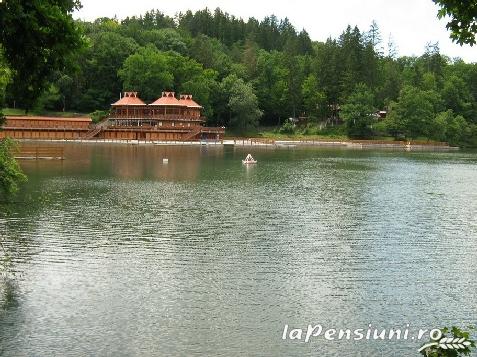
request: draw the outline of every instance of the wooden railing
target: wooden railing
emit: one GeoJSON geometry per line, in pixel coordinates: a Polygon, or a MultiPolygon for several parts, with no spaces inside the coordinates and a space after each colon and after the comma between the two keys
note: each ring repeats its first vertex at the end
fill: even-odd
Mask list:
{"type": "Polygon", "coordinates": [[[107,119],[95,124],[90,125],[90,130],[81,137],[80,139],[86,140],[90,140],[96,136],[101,132],[108,127],[109,123],[108,119],[107,119]]]}
{"type": "Polygon", "coordinates": [[[174,114],[166,114],[142,115],[135,115],[131,114],[127,115],[119,115],[114,113],[109,116],[110,119],[115,120],[158,120],[156,121],[165,120],[191,121],[200,121],[202,122],[206,120],[206,118],[202,116],[200,117],[191,116],[174,114]]]}

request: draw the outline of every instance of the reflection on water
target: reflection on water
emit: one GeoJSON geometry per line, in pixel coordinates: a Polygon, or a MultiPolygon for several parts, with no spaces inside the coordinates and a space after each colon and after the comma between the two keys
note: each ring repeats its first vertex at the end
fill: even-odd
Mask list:
{"type": "Polygon", "coordinates": [[[10,278],[4,277],[0,277],[0,291],[3,295],[0,295],[0,317],[3,311],[10,310],[16,308],[18,304],[16,297],[16,293],[15,291],[16,285],[15,281],[10,278]]]}
{"type": "Polygon", "coordinates": [[[408,153],[312,149],[287,150],[251,149],[259,164],[247,167],[240,163],[248,151],[234,148],[97,145],[66,145],[64,162],[23,162],[30,180],[18,203],[0,216],[0,233],[10,240],[10,249],[15,251],[16,286],[9,290],[1,284],[0,353],[7,356],[53,355],[230,356],[394,356],[417,355],[418,342],[325,342],[321,339],[308,344],[280,340],[284,324],[302,328],[318,322],[329,328],[363,328],[371,324],[384,328],[409,324],[418,328],[475,323],[476,314],[477,206],[477,155],[470,153],[408,153]]]}

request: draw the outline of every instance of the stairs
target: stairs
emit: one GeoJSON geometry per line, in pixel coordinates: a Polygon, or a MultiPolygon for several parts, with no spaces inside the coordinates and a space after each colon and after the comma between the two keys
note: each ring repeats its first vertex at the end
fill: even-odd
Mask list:
{"type": "Polygon", "coordinates": [[[194,127],[189,133],[185,134],[185,135],[182,139],[182,141],[188,141],[195,137],[196,136],[201,132],[202,128],[201,126],[196,126],[198,127],[194,127]]]}
{"type": "Polygon", "coordinates": [[[85,140],[89,140],[93,138],[106,128],[108,124],[108,120],[106,120],[97,124],[79,139],[85,140]]]}

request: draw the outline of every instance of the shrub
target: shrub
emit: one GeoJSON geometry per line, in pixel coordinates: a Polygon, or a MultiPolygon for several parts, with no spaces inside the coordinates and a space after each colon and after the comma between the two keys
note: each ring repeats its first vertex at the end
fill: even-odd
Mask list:
{"type": "Polygon", "coordinates": [[[97,110],[90,114],[93,123],[97,123],[104,119],[109,115],[109,111],[105,111],[97,110]]]}
{"type": "Polygon", "coordinates": [[[279,133],[282,134],[294,134],[295,132],[295,126],[291,123],[287,121],[288,122],[285,122],[279,130],[279,133]]]}

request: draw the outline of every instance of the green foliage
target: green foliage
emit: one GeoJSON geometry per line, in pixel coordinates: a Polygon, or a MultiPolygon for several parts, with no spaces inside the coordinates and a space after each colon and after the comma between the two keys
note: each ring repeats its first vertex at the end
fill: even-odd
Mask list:
{"type": "Polygon", "coordinates": [[[188,51],[188,47],[185,41],[179,33],[175,29],[168,28],[164,29],[158,29],[148,30],[140,32],[140,38],[138,41],[141,45],[145,46],[149,44],[152,44],[156,46],[156,48],[162,51],[174,51],[185,55],[188,51]]]}
{"type": "Polygon", "coordinates": [[[450,20],[446,26],[451,32],[450,36],[454,42],[458,43],[461,45],[465,44],[474,45],[476,42],[475,35],[477,32],[477,4],[475,1],[445,0],[433,0],[440,8],[438,15],[439,18],[443,18],[449,16],[450,20]]]}
{"type": "Polygon", "coordinates": [[[304,108],[307,114],[314,119],[318,119],[322,120],[326,118],[327,112],[328,112],[327,107],[326,95],[320,88],[319,83],[317,78],[315,74],[310,74],[304,81],[302,87],[302,93],[304,108]]]}
{"type": "Polygon", "coordinates": [[[227,55],[227,49],[221,42],[216,39],[210,38],[204,35],[200,35],[193,39],[190,50],[190,56],[200,63],[206,68],[214,69],[223,76],[229,74],[232,63],[232,59],[227,55]]]}
{"type": "Polygon", "coordinates": [[[440,125],[444,126],[444,135],[437,139],[449,142],[451,145],[455,145],[467,147],[473,147],[477,145],[477,137],[475,134],[477,127],[475,124],[471,124],[466,121],[463,116],[459,115],[455,115],[452,110],[446,110],[448,111],[439,113],[436,119],[439,121],[440,125]]]}
{"type": "Polygon", "coordinates": [[[211,121],[214,116],[213,103],[212,103],[214,95],[219,91],[219,84],[217,81],[218,74],[215,70],[209,69],[203,70],[201,69],[196,75],[189,78],[180,86],[180,92],[185,93],[192,94],[194,99],[198,101],[203,107],[203,114],[211,121]]]}
{"type": "Polygon", "coordinates": [[[189,93],[200,102],[204,109],[204,115],[213,116],[212,102],[212,94],[218,92],[217,72],[212,69],[204,69],[202,65],[193,59],[172,51],[164,52],[158,50],[152,44],[142,48],[127,58],[118,73],[123,82],[123,86],[124,90],[132,90],[140,92],[142,98],[148,101],[152,101],[158,98],[161,92],[165,90],[175,90],[182,93],[189,93]]]}
{"type": "Polygon", "coordinates": [[[233,75],[227,76],[229,77],[224,78],[220,85],[221,89],[225,96],[227,105],[226,109],[228,112],[228,125],[237,132],[250,130],[257,127],[259,119],[262,114],[258,107],[258,100],[251,85],[233,75]]]}
{"type": "Polygon", "coordinates": [[[174,76],[171,70],[171,57],[166,53],[158,51],[154,46],[142,47],[134,54],[127,58],[118,73],[123,82],[123,90],[130,90],[139,91],[143,99],[150,101],[156,99],[163,90],[173,87],[174,81],[174,76]]]}
{"type": "MultiPolygon", "coordinates": [[[[471,354],[473,349],[475,349],[475,341],[471,339],[470,332],[464,331],[454,325],[449,331],[448,327],[441,329],[442,334],[441,341],[443,337],[444,338],[454,338],[465,339],[466,342],[469,342],[469,346],[465,346],[465,349],[445,348],[439,347],[437,344],[438,341],[431,340],[430,342],[431,346],[421,351],[421,355],[428,357],[452,357],[467,356],[471,354]]],[[[474,329],[471,325],[468,329],[472,330],[474,329]]]]}
{"type": "Polygon", "coordinates": [[[26,181],[26,176],[22,172],[17,162],[14,157],[14,153],[17,149],[15,142],[8,138],[0,140],[0,197],[7,198],[18,191],[20,184],[26,181]]]}
{"type": "Polygon", "coordinates": [[[260,107],[265,112],[265,123],[272,124],[280,123],[281,119],[291,116],[292,113],[287,108],[290,102],[290,86],[288,80],[290,74],[289,70],[285,65],[283,58],[283,54],[275,51],[269,52],[261,50],[258,55],[256,68],[257,76],[254,82],[254,87],[256,88],[260,107]]]}
{"type": "Polygon", "coordinates": [[[54,110],[56,103],[60,101],[61,95],[59,89],[56,85],[50,84],[48,88],[39,96],[36,101],[33,109],[37,112],[42,112],[45,110],[54,110]]]}
{"type": "Polygon", "coordinates": [[[279,128],[278,132],[281,134],[294,134],[296,129],[295,125],[290,122],[291,121],[287,121],[279,128]]]}
{"type": "Polygon", "coordinates": [[[6,58],[13,72],[13,83],[11,90],[15,97],[21,98],[23,107],[30,110],[37,98],[47,86],[47,77],[57,69],[61,69],[66,63],[70,54],[82,45],[82,40],[78,28],[70,13],[81,6],[78,0],[64,0],[60,1],[54,0],[9,0],[0,3],[0,42],[3,46],[6,58]]]}
{"type": "Polygon", "coordinates": [[[452,110],[456,113],[470,118],[475,115],[475,110],[476,104],[475,100],[472,95],[469,87],[464,80],[456,75],[451,75],[445,80],[442,90],[442,96],[445,102],[445,107],[452,110]]]}
{"type": "Polygon", "coordinates": [[[106,118],[109,115],[109,111],[106,111],[99,110],[92,112],[90,115],[91,118],[93,123],[97,123],[101,121],[106,118]]]}
{"type": "Polygon", "coordinates": [[[11,71],[9,68],[3,55],[3,50],[1,46],[0,47],[0,108],[3,106],[5,98],[7,85],[8,85],[11,79],[11,71]]]}
{"type": "Polygon", "coordinates": [[[365,84],[358,84],[347,100],[347,104],[343,105],[341,112],[341,115],[346,124],[348,135],[354,138],[369,138],[372,134],[372,125],[375,120],[374,115],[375,109],[373,105],[374,100],[373,95],[365,84]]]}
{"type": "Polygon", "coordinates": [[[410,86],[405,86],[401,91],[397,102],[391,104],[390,114],[387,120],[391,131],[395,135],[403,135],[408,138],[427,137],[434,134],[437,130],[435,127],[436,124],[435,117],[442,107],[441,98],[439,94],[431,89],[426,91],[410,86]]]}
{"type": "Polygon", "coordinates": [[[80,78],[77,83],[82,85],[83,90],[79,89],[79,100],[77,103],[78,109],[88,112],[97,109],[107,109],[119,95],[123,88],[122,81],[118,75],[118,70],[122,67],[124,62],[131,54],[135,53],[139,46],[133,39],[126,37],[114,32],[99,32],[91,35],[88,47],[84,54],[84,57],[78,59],[82,67],[79,74],[80,78]]]}

